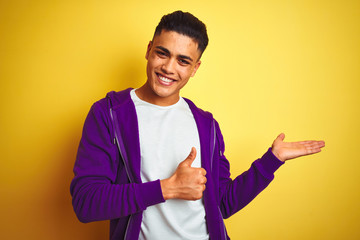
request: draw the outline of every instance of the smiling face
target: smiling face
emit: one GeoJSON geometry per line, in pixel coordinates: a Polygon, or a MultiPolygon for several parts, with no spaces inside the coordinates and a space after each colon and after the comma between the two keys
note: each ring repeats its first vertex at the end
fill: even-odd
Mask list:
{"type": "Polygon", "coordinates": [[[147,65],[147,80],[145,84],[135,92],[143,100],[157,105],[164,106],[172,105],[178,101],[180,91],[186,84],[188,82],[189,78],[194,76],[201,63],[199,59],[200,55],[197,42],[191,38],[173,31],[163,31],[159,35],[155,35],[153,41],[150,42],[146,53],[147,65]]]}

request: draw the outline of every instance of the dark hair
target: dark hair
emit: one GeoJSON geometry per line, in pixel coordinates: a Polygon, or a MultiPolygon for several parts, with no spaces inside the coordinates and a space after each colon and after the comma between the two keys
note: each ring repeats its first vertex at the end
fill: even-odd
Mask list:
{"type": "Polygon", "coordinates": [[[205,24],[193,15],[191,13],[179,11],[175,11],[175,12],[165,15],[161,19],[155,31],[154,36],[161,34],[162,30],[170,31],[174,31],[180,34],[193,38],[198,44],[198,49],[202,55],[208,44],[208,37],[206,28],[205,24]]]}

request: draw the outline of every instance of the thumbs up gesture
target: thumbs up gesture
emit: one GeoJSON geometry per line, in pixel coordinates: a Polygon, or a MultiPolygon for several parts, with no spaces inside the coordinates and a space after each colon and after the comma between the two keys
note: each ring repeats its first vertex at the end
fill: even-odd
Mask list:
{"type": "Polygon", "coordinates": [[[197,200],[202,198],[205,187],[206,182],[207,182],[205,169],[201,168],[195,168],[191,166],[196,156],[196,150],[193,146],[190,153],[186,159],[179,164],[175,172],[170,178],[166,179],[160,181],[162,190],[163,196],[165,200],[174,198],[188,200],[197,200]]]}

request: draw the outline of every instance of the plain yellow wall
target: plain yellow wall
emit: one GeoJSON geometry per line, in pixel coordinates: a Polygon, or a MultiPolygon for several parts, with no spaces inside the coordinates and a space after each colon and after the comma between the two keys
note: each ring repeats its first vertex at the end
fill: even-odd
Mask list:
{"type": "Polygon", "coordinates": [[[73,175],[72,170],[84,120],[92,103],[105,96],[108,91],[140,86],[145,80],[145,50],[161,15],[180,9],[191,12],[207,24],[210,41],[197,74],[183,90],[182,95],[191,98],[201,107],[212,112],[220,123],[226,143],[226,154],[231,163],[232,177],[249,168],[252,161],[263,154],[280,132],[285,132],[289,141],[308,139],[324,139],[327,145],[323,153],[287,162],[276,174],[276,178],[264,192],[243,210],[225,222],[232,239],[360,239],[360,165],[359,161],[360,85],[360,2],[343,0],[301,1],[279,0],[265,1],[187,1],[132,1],[16,0],[10,1],[0,0],[0,111],[1,156],[0,239],[108,239],[108,222],[84,224],[78,222],[72,209],[69,187],[73,175]]]}

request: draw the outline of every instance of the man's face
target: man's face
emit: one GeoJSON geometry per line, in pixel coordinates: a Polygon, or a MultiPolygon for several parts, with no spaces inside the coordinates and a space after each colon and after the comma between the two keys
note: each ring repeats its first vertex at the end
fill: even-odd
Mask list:
{"type": "Polygon", "coordinates": [[[187,83],[190,77],[194,76],[201,63],[199,59],[200,55],[200,51],[198,49],[198,44],[191,38],[173,31],[162,31],[160,35],[155,36],[153,40],[149,44],[146,54],[147,64],[147,70],[146,95],[143,100],[159,105],[170,105],[176,103],[179,99],[179,92],[187,83]]]}

